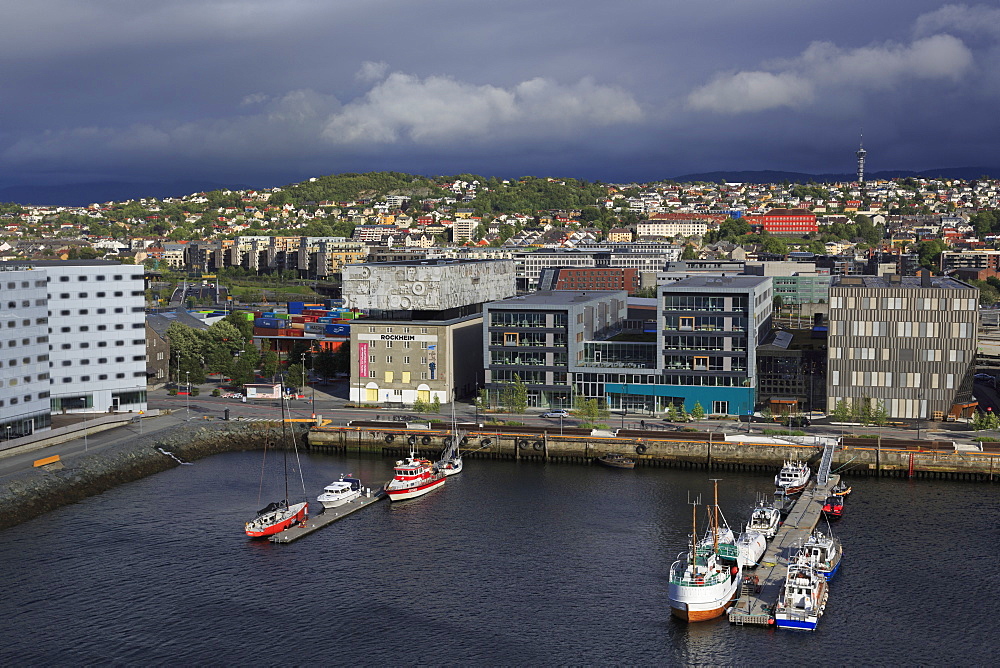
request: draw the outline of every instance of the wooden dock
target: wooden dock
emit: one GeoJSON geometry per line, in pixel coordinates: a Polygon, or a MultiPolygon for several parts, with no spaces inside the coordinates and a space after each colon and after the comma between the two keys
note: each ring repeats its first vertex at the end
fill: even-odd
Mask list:
{"type": "Polygon", "coordinates": [[[290,543],[329,525],[336,521],[386,498],[385,493],[381,486],[372,491],[372,496],[363,496],[336,508],[326,509],[320,514],[309,517],[306,521],[270,537],[270,541],[276,543],[290,543]]]}
{"type": "Polygon", "coordinates": [[[816,479],[803,491],[788,513],[783,524],[776,535],[770,542],[756,570],[744,569],[744,575],[757,575],[760,587],[742,587],[738,601],[728,612],[729,622],[739,625],[758,625],[767,626],[773,624],[772,612],[784,581],[788,562],[809,537],[817,525],[822,515],[822,507],[831,490],[840,480],[840,475],[830,474],[823,483],[816,479]]]}

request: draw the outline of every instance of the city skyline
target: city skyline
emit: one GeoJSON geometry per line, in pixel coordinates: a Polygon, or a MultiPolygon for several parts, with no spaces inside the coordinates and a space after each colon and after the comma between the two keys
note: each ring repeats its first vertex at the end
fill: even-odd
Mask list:
{"type": "Polygon", "coordinates": [[[188,181],[275,186],[321,174],[389,170],[419,174],[562,175],[607,181],[650,181],[699,172],[757,170],[851,174],[863,126],[867,153],[866,173],[994,165],[1000,139],[989,114],[1000,93],[1000,9],[981,4],[948,4],[931,1],[781,3],[595,3],[507,3],[502,6],[478,6],[450,1],[427,3],[344,3],[322,8],[305,2],[241,2],[85,3],[57,0],[22,5],[8,2],[2,50],[9,65],[0,76],[6,94],[5,129],[0,135],[0,187],[103,181],[188,181]]]}

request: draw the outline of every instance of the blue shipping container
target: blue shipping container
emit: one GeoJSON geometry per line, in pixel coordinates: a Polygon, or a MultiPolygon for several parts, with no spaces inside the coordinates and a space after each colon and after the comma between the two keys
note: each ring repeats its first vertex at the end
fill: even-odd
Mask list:
{"type": "Polygon", "coordinates": [[[274,318],[257,318],[254,323],[256,327],[277,329],[282,327],[282,326],[285,321],[274,318]]]}
{"type": "Polygon", "coordinates": [[[304,302],[288,302],[288,314],[301,314],[305,306],[304,302]]]}
{"type": "Polygon", "coordinates": [[[350,325],[342,324],[325,324],[325,333],[329,335],[345,335],[345,336],[350,334],[350,325]]]}

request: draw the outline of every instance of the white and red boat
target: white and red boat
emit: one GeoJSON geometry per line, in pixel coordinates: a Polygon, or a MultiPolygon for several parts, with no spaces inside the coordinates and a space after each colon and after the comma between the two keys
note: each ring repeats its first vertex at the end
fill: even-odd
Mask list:
{"type": "Polygon", "coordinates": [[[783,467],[775,477],[775,483],[778,493],[790,496],[801,492],[807,485],[810,479],[811,471],[809,467],[805,462],[799,461],[785,461],[783,467]]]}
{"type": "Polygon", "coordinates": [[[399,501],[414,498],[432,491],[444,485],[447,478],[444,474],[436,471],[433,465],[429,460],[416,458],[411,451],[411,456],[404,460],[400,460],[395,463],[393,479],[385,483],[384,490],[391,501],[399,501]]]}
{"type": "Polygon", "coordinates": [[[247,536],[255,538],[271,536],[305,520],[308,512],[308,504],[304,502],[288,505],[286,501],[272,503],[260,511],[252,521],[246,523],[245,531],[247,536]]]}

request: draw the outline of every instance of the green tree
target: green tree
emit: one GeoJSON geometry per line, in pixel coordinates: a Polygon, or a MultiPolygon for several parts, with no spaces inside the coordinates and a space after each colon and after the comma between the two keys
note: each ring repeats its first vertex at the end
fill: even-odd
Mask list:
{"type": "Polygon", "coordinates": [[[298,388],[304,388],[306,384],[306,369],[301,363],[295,363],[288,366],[285,372],[286,385],[298,388]]]}
{"type": "Polygon", "coordinates": [[[279,360],[278,354],[271,349],[269,343],[265,340],[262,344],[260,356],[258,363],[261,375],[266,378],[270,378],[274,376],[277,371],[279,360]]]}
{"type": "Polygon", "coordinates": [[[701,406],[700,402],[696,401],[693,407],[691,412],[691,416],[694,420],[698,421],[702,420],[705,416],[705,412],[703,407],[701,406]]]}
{"type": "Polygon", "coordinates": [[[436,414],[439,414],[441,410],[441,402],[439,397],[435,394],[432,398],[430,406],[430,411],[436,414]]]}
{"type": "Polygon", "coordinates": [[[947,245],[941,239],[930,239],[922,241],[917,244],[917,252],[919,264],[923,267],[933,270],[937,270],[941,253],[947,249],[947,245]]]}
{"type": "Polygon", "coordinates": [[[511,408],[514,413],[523,413],[527,408],[527,388],[521,380],[519,375],[515,374],[511,398],[511,408]]]}
{"type": "Polygon", "coordinates": [[[673,422],[679,420],[679,412],[676,405],[671,402],[668,406],[666,413],[666,420],[673,422]]]}
{"type": "Polygon", "coordinates": [[[844,399],[839,399],[836,403],[834,409],[831,414],[836,421],[842,423],[847,422],[853,415],[851,403],[844,399]]]}
{"type": "Polygon", "coordinates": [[[879,427],[887,425],[888,420],[888,412],[886,408],[885,402],[881,400],[875,401],[871,411],[871,423],[879,427]]]}
{"type": "Polygon", "coordinates": [[[681,260],[692,260],[698,258],[698,254],[693,245],[691,244],[685,244],[683,251],[680,257],[681,260]]]}
{"type": "Polygon", "coordinates": [[[428,402],[418,395],[417,399],[414,402],[412,408],[416,413],[422,413],[429,412],[430,408],[428,402]]]}

